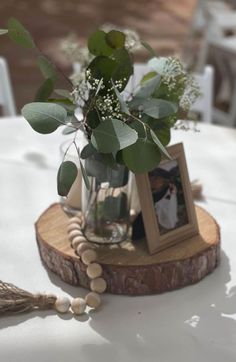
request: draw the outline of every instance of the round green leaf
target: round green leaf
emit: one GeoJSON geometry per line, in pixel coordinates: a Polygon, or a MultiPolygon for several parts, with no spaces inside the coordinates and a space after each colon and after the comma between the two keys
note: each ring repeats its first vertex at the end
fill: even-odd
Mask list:
{"type": "Polygon", "coordinates": [[[81,152],[80,157],[83,159],[89,158],[90,157],[96,153],[97,153],[96,149],[94,148],[90,142],[86,145],[85,145],[81,152]]]}
{"type": "Polygon", "coordinates": [[[29,32],[18,20],[14,18],[10,18],[7,23],[8,31],[8,35],[10,38],[12,40],[19,45],[20,45],[26,48],[34,48],[35,46],[34,40],[29,32]]]}
{"type": "Polygon", "coordinates": [[[125,34],[119,31],[115,30],[111,30],[110,32],[106,34],[106,41],[110,47],[116,49],[121,48],[125,46],[125,41],[126,37],[125,34]]]}
{"type": "Polygon", "coordinates": [[[162,118],[167,117],[177,112],[178,108],[176,104],[165,100],[152,98],[148,99],[142,104],[144,113],[153,118],[159,119],[162,118]]]}
{"type": "Polygon", "coordinates": [[[133,73],[133,64],[130,56],[128,52],[125,48],[121,48],[115,50],[112,55],[112,59],[114,59],[117,64],[117,65],[112,75],[112,79],[115,81],[117,80],[121,80],[122,82],[122,88],[119,89],[120,92],[124,89],[128,82],[130,77],[133,73]]]}
{"type": "Polygon", "coordinates": [[[69,161],[64,161],[61,165],[58,171],[57,178],[57,184],[58,194],[61,196],[67,196],[69,192],[71,187],[75,180],[77,176],[78,171],[77,167],[73,162],[69,161]]]}
{"type": "Polygon", "coordinates": [[[106,82],[109,81],[112,77],[113,72],[114,72],[117,67],[117,63],[116,61],[104,56],[98,56],[90,63],[89,68],[91,71],[92,77],[98,79],[104,78],[102,79],[106,82]]]}
{"type": "Polygon", "coordinates": [[[133,172],[137,174],[142,173],[148,172],[154,168],[159,164],[161,157],[160,151],[156,145],[148,140],[139,139],[136,143],[122,150],[123,159],[127,167],[133,172]]]}
{"type": "Polygon", "coordinates": [[[104,31],[100,30],[99,30],[90,35],[90,36],[88,40],[88,48],[90,53],[96,56],[108,56],[112,53],[113,49],[107,44],[106,39],[106,34],[104,31]]]}
{"type": "Polygon", "coordinates": [[[27,120],[32,128],[37,132],[44,134],[52,133],[54,131],[62,124],[65,124],[67,113],[65,109],[61,106],[56,104],[50,103],[39,102],[30,103],[25,105],[22,109],[22,113],[23,117],[27,120]]]}
{"type": "Polygon", "coordinates": [[[116,119],[107,119],[101,123],[98,127],[93,130],[92,134],[91,141],[93,145],[99,152],[106,153],[110,153],[115,152],[131,145],[136,142],[138,137],[136,131],[121,121],[116,119]]]}
{"type": "Polygon", "coordinates": [[[156,75],[150,79],[146,80],[141,86],[139,90],[136,92],[135,97],[142,98],[146,98],[144,99],[150,98],[156,89],[158,89],[161,81],[161,79],[160,75],[156,75]]]}

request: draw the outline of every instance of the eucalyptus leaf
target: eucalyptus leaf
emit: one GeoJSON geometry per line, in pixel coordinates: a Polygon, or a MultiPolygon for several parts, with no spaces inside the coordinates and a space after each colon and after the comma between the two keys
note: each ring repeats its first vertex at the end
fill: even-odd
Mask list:
{"type": "Polygon", "coordinates": [[[134,96],[131,101],[128,102],[129,109],[132,111],[133,110],[137,110],[142,111],[143,109],[143,103],[144,103],[146,99],[144,98],[142,98],[134,96]]]}
{"type": "Polygon", "coordinates": [[[66,98],[70,100],[71,101],[72,101],[72,97],[70,92],[68,90],[62,89],[55,89],[54,92],[59,95],[63,97],[64,98],[66,98]]]}
{"type": "Polygon", "coordinates": [[[147,81],[155,77],[156,75],[157,77],[157,73],[155,71],[151,71],[149,72],[143,76],[140,82],[141,86],[142,85],[147,81]]]}
{"type": "Polygon", "coordinates": [[[108,44],[106,40],[106,34],[104,31],[100,30],[97,31],[91,34],[88,40],[88,48],[90,53],[96,56],[109,56],[113,51],[113,50],[108,44]]]}
{"type": "Polygon", "coordinates": [[[145,41],[141,41],[141,43],[144,47],[147,51],[148,50],[151,55],[155,57],[156,55],[156,53],[152,47],[145,41]]]}
{"type": "Polygon", "coordinates": [[[157,120],[150,117],[146,116],[148,118],[144,121],[147,122],[150,128],[154,131],[161,143],[165,146],[170,142],[171,135],[170,130],[171,126],[171,122],[168,121],[168,119],[164,119],[166,118],[157,121],[157,120]]]}
{"type": "Polygon", "coordinates": [[[157,75],[144,82],[141,86],[139,90],[135,93],[135,97],[141,98],[145,98],[146,99],[151,97],[154,92],[159,86],[161,82],[161,76],[159,75],[157,75]]]}
{"type": "Polygon", "coordinates": [[[158,136],[159,139],[164,146],[168,145],[170,141],[171,137],[171,134],[170,129],[167,125],[166,127],[163,127],[157,128],[156,132],[158,136]]]}
{"type": "Polygon", "coordinates": [[[45,134],[51,133],[57,129],[60,125],[65,124],[67,113],[65,109],[57,104],[40,102],[34,102],[27,104],[23,107],[21,112],[24,118],[28,121],[30,125],[35,131],[40,133],[45,134]]]}
{"type": "Polygon", "coordinates": [[[12,17],[12,18],[9,19],[7,23],[8,31],[8,35],[12,41],[13,41],[19,45],[20,45],[26,48],[34,48],[35,46],[34,40],[28,30],[16,19],[12,17]]]}
{"type": "Polygon", "coordinates": [[[125,41],[126,37],[125,34],[119,31],[115,30],[111,30],[110,32],[106,34],[106,41],[110,47],[116,49],[121,48],[125,46],[125,41]]]}
{"type": "Polygon", "coordinates": [[[150,130],[151,135],[153,140],[157,146],[158,146],[160,150],[168,159],[172,159],[172,158],[169,154],[168,152],[159,139],[153,130],[150,130]]]}
{"type": "Polygon", "coordinates": [[[84,181],[85,185],[88,190],[90,189],[90,183],[87,175],[83,165],[80,159],[80,166],[82,177],[84,181]]]}
{"type": "Polygon", "coordinates": [[[37,59],[37,64],[43,76],[47,79],[47,78],[51,78],[54,81],[56,81],[57,77],[57,74],[54,66],[51,61],[44,56],[42,55],[40,55],[37,59]]]}
{"type": "Polygon", "coordinates": [[[60,166],[57,176],[57,184],[58,194],[61,196],[67,196],[77,176],[78,170],[76,165],[71,161],[64,161],[60,166]]]}
{"type": "Polygon", "coordinates": [[[100,80],[97,87],[95,94],[95,97],[99,92],[100,91],[102,84],[103,86],[103,79],[100,79],[100,80]]]}
{"type": "Polygon", "coordinates": [[[60,105],[62,107],[67,111],[69,117],[70,116],[74,116],[74,112],[77,107],[78,109],[78,106],[74,104],[67,98],[50,98],[49,97],[48,102],[60,105]]]}
{"type": "Polygon", "coordinates": [[[119,48],[121,49],[116,49],[112,54],[112,59],[114,59],[115,60],[117,65],[112,75],[112,79],[115,80],[113,81],[118,80],[122,81],[122,88],[118,89],[121,91],[124,89],[128,82],[130,77],[133,73],[133,64],[130,55],[126,49],[124,48],[119,48]]]}
{"type": "Polygon", "coordinates": [[[100,123],[99,114],[98,116],[98,112],[95,107],[94,109],[92,109],[87,113],[86,117],[88,126],[93,129],[97,127],[100,123]]]}
{"type": "Polygon", "coordinates": [[[8,29],[0,29],[0,35],[3,35],[8,33],[8,29]]]}
{"type": "Polygon", "coordinates": [[[98,127],[93,130],[92,134],[91,141],[94,147],[100,152],[105,153],[109,153],[116,152],[136,142],[138,138],[136,131],[121,121],[116,119],[107,119],[101,123],[98,127]]]}
{"type": "Polygon", "coordinates": [[[90,63],[88,68],[91,70],[91,74],[93,78],[99,79],[103,78],[104,82],[107,82],[111,79],[114,72],[117,67],[117,62],[113,59],[103,56],[96,56],[98,57],[94,58],[92,62],[90,63]]]}
{"type": "Polygon", "coordinates": [[[50,78],[49,78],[45,80],[38,90],[35,97],[35,102],[41,102],[45,101],[49,98],[53,91],[54,87],[54,83],[52,79],[50,78]]]}
{"type": "Polygon", "coordinates": [[[166,117],[172,115],[178,111],[178,107],[175,103],[160,99],[150,98],[152,99],[148,99],[142,104],[143,106],[143,112],[149,116],[158,119],[166,117]]]}
{"type": "Polygon", "coordinates": [[[130,112],[128,107],[125,101],[115,85],[113,81],[112,80],[113,87],[116,95],[119,101],[120,107],[122,112],[128,115],[130,115],[130,112]]]}
{"type": "Polygon", "coordinates": [[[145,123],[137,121],[132,121],[134,122],[130,123],[130,127],[134,129],[135,129],[138,134],[138,138],[143,138],[143,139],[147,136],[146,134],[145,123]]]}
{"type": "Polygon", "coordinates": [[[85,145],[81,152],[80,156],[82,159],[86,159],[97,153],[96,149],[95,149],[91,143],[90,141],[87,145],[85,145]]]}
{"type": "Polygon", "coordinates": [[[122,152],[123,159],[126,165],[130,170],[136,174],[148,172],[154,168],[159,164],[161,158],[161,154],[159,148],[154,143],[147,140],[139,139],[136,143],[124,149],[122,152]]]}
{"type": "Polygon", "coordinates": [[[71,134],[77,131],[77,128],[76,128],[69,126],[67,127],[65,127],[62,132],[63,135],[66,135],[71,134]]]}

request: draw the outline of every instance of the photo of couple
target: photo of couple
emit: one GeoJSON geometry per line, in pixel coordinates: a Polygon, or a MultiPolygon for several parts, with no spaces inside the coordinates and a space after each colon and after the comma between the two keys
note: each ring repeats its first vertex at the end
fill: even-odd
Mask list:
{"type": "Polygon", "coordinates": [[[152,171],[148,173],[151,188],[155,211],[158,221],[159,228],[160,230],[160,234],[163,235],[169,231],[180,227],[188,223],[188,218],[183,188],[181,180],[180,172],[177,160],[171,160],[161,164],[160,166],[152,171]]]}

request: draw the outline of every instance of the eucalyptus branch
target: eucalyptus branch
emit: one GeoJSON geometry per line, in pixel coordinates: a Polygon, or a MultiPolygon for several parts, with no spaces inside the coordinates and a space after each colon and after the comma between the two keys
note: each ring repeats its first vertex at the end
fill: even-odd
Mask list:
{"type": "Polygon", "coordinates": [[[145,139],[147,139],[147,127],[150,131],[151,127],[150,126],[141,120],[137,117],[135,116],[134,116],[131,112],[129,116],[140,123],[141,123],[144,129],[144,130],[146,137],[145,139]]]}
{"type": "Polygon", "coordinates": [[[71,86],[73,87],[73,83],[72,82],[66,75],[62,69],[54,62],[53,62],[49,56],[45,54],[44,53],[39,46],[35,43],[35,47],[39,54],[43,56],[51,62],[56,69],[62,76],[70,85],[71,86]]]}

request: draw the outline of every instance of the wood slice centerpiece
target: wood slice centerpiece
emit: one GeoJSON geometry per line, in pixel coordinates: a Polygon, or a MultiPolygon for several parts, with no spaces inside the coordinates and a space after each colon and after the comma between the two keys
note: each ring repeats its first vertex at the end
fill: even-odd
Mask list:
{"type": "MultiPolygon", "coordinates": [[[[219,263],[220,257],[220,232],[219,227],[213,217],[203,209],[196,205],[196,211],[199,225],[200,235],[195,236],[156,254],[150,255],[144,240],[133,243],[128,240],[118,245],[97,245],[98,261],[102,266],[103,270],[103,277],[107,283],[107,292],[115,294],[138,295],[142,295],[160,293],[193,284],[199,281],[214,270],[219,263]]],[[[36,223],[36,235],[41,257],[46,266],[52,271],[60,276],[62,280],[70,284],[84,287],[89,289],[89,279],[86,274],[86,266],[83,264],[70,245],[67,232],[68,216],[64,212],[59,204],[53,204],[42,214],[36,223]]]]}

